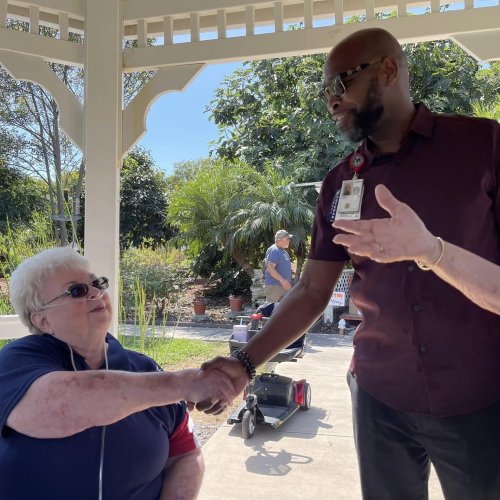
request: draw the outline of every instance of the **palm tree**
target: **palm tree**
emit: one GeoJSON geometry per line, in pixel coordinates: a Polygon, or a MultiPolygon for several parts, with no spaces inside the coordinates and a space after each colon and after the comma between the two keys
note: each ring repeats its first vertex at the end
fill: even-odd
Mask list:
{"type": "Polygon", "coordinates": [[[179,186],[172,192],[168,212],[168,221],[179,228],[179,240],[188,246],[194,256],[207,247],[219,249],[236,261],[251,277],[253,269],[262,260],[265,250],[274,239],[274,233],[279,229],[283,228],[293,234],[292,251],[297,259],[297,272],[299,276],[306,256],[307,238],[312,225],[313,211],[303,192],[291,187],[292,180],[285,177],[268,165],[264,172],[258,172],[251,167],[242,163],[230,163],[220,160],[205,162],[194,176],[179,186]]]}
{"type": "Polygon", "coordinates": [[[495,120],[500,121],[500,95],[495,102],[488,104],[481,102],[472,102],[472,108],[474,115],[478,117],[489,118],[495,120]]]}
{"type": "Polygon", "coordinates": [[[263,173],[253,172],[252,183],[245,191],[243,196],[234,197],[230,206],[232,213],[226,220],[220,231],[224,235],[221,239],[225,240],[229,251],[238,257],[245,256],[245,268],[262,260],[265,249],[274,241],[274,234],[279,229],[285,229],[293,235],[291,249],[297,260],[297,269],[296,278],[300,277],[307,250],[307,239],[311,229],[314,214],[311,205],[307,200],[304,191],[295,189],[291,178],[283,178],[278,171],[267,165],[263,173]]]}

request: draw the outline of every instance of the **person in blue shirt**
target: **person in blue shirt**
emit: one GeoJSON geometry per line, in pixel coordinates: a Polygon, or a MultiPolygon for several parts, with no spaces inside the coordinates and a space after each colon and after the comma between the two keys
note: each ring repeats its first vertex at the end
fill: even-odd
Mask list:
{"type": "Polygon", "coordinates": [[[0,352],[0,497],[4,500],[51,500],[58,499],[87,500],[153,500],[171,498],[193,499],[197,497],[204,471],[203,459],[185,401],[194,403],[207,398],[227,400],[233,386],[221,372],[204,374],[198,370],[164,372],[150,357],[125,349],[108,331],[112,316],[111,302],[107,293],[108,280],[90,273],[88,260],[67,247],[46,250],[24,261],[14,272],[9,284],[11,301],[21,320],[33,334],[7,344],[0,352]]]}
{"type": "Polygon", "coordinates": [[[279,302],[291,287],[292,272],[291,263],[288,253],[285,249],[289,247],[290,241],[293,236],[285,230],[278,230],[275,235],[275,243],[267,249],[265,259],[266,268],[265,273],[265,290],[266,302],[276,303],[279,302]]]}

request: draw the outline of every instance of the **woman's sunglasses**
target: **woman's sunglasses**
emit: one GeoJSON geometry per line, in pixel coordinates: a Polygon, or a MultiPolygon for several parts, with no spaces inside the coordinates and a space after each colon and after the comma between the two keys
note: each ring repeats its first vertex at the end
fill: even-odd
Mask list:
{"type": "Polygon", "coordinates": [[[56,300],[64,297],[69,296],[76,299],[86,297],[89,291],[89,287],[95,288],[101,291],[108,289],[109,285],[109,280],[105,277],[100,277],[88,284],[82,283],[77,283],[71,286],[60,295],[43,304],[43,308],[44,307],[56,300]]]}

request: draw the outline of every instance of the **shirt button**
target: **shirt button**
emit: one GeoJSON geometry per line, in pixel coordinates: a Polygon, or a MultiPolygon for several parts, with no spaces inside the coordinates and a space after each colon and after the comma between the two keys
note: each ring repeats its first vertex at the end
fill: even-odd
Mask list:
{"type": "Polygon", "coordinates": [[[415,312],[419,312],[421,310],[421,306],[418,304],[413,304],[412,306],[412,310],[415,312]]]}
{"type": "Polygon", "coordinates": [[[425,353],[427,350],[426,346],[422,344],[419,346],[419,350],[421,353],[425,353]]]}
{"type": "Polygon", "coordinates": [[[407,267],[407,269],[410,273],[411,272],[415,270],[415,266],[413,264],[409,264],[407,267]]]}

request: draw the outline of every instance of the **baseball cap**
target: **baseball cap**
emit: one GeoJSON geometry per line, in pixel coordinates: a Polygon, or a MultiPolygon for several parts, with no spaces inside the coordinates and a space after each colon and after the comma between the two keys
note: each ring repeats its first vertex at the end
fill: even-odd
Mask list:
{"type": "Polygon", "coordinates": [[[278,230],[275,235],[275,242],[276,242],[284,238],[289,238],[290,240],[293,236],[294,235],[290,234],[285,230],[278,230]]]}

